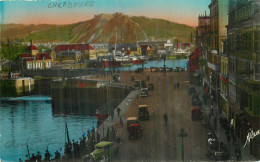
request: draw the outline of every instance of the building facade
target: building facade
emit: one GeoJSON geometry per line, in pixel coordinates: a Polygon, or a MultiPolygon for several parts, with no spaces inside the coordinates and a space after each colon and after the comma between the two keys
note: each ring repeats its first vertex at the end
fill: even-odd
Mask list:
{"type": "MultiPolygon", "coordinates": [[[[249,130],[258,131],[260,128],[260,122],[259,118],[260,112],[260,100],[259,102],[260,95],[260,63],[259,61],[260,51],[259,47],[260,43],[259,39],[260,33],[260,2],[255,0],[242,0],[238,1],[230,0],[228,31],[229,75],[229,102],[231,113],[231,118],[234,119],[236,133],[242,142],[245,142],[249,130]]],[[[258,158],[260,157],[260,138],[256,136],[248,145],[251,154],[258,158]]]]}
{"type": "Polygon", "coordinates": [[[59,61],[63,61],[62,58],[61,58],[57,56],[61,56],[60,52],[61,53],[65,51],[70,51],[74,50],[76,51],[80,51],[82,56],[80,57],[84,60],[88,60],[91,58],[89,57],[94,57],[96,54],[96,52],[94,48],[89,44],[65,44],[61,45],[58,45],[54,50],[52,54],[55,59],[59,61]]]}
{"type": "Polygon", "coordinates": [[[208,46],[210,42],[209,38],[210,30],[210,16],[207,16],[206,12],[205,15],[200,15],[198,18],[198,26],[196,32],[196,45],[199,46],[208,46]]]}

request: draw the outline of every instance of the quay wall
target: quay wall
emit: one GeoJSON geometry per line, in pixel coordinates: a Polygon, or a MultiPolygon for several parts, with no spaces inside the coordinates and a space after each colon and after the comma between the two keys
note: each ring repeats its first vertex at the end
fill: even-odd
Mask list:
{"type": "Polygon", "coordinates": [[[55,68],[55,69],[33,70],[27,70],[23,71],[23,75],[29,77],[39,76],[46,77],[58,77],[67,78],[71,78],[79,76],[95,75],[99,74],[104,75],[102,74],[106,74],[109,72],[105,72],[104,69],[89,68],[81,69],[63,69],[55,68]]]}
{"type": "Polygon", "coordinates": [[[14,97],[23,95],[29,93],[34,87],[35,82],[34,81],[32,78],[28,77],[26,78],[22,78],[8,79],[4,79],[0,80],[0,96],[3,97],[14,97]]]}
{"type": "MultiPolygon", "coordinates": [[[[132,88],[125,86],[119,86],[121,85],[116,86],[111,84],[106,84],[105,86],[95,87],[93,81],[84,81],[76,79],[70,79],[72,80],[56,81],[52,82],[51,90],[52,104],[52,110],[54,114],[67,114],[96,115],[96,109],[102,107],[104,113],[108,114],[117,107],[114,106],[124,99],[128,95],[132,88]]],[[[96,81],[96,85],[98,85],[98,81],[96,81]]]]}

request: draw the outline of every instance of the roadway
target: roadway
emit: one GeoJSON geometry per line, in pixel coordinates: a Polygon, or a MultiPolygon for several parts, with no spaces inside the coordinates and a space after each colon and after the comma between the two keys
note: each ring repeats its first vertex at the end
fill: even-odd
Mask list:
{"type": "MultiPolygon", "coordinates": [[[[146,80],[147,76],[150,75],[150,81],[146,82],[153,82],[155,90],[150,92],[148,97],[139,97],[129,105],[124,114],[121,114],[125,125],[122,127],[116,124],[116,129],[117,135],[121,138],[120,151],[119,155],[114,161],[181,161],[182,159],[181,139],[177,135],[182,127],[183,127],[188,136],[184,138],[184,160],[203,161],[210,160],[206,158],[207,144],[207,138],[208,130],[201,127],[200,121],[191,121],[191,110],[192,106],[191,102],[191,98],[188,94],[188,88],[186,83],[188,80],[188,73],[186,72],[179,73],[175,72],[170,72],[165,75],[161,72],[156,73],[156,72],[145,71],[144,73],[124,72],[120,74],[122,84],[134,85],[130,80],[131,76],[134,76],[136,80],[146,80]],[[126,118],[129,117],[138,115],[138,104],[148,104],[151,120],[149,121],[142,121],[141,125],[144,129],[142,138],[137,140],[128,140],[128,133],[126,127],[126,118]],[[163,115],[166,111],[168,115],[168,123],[166,125],[163,119],[163,115]],[[180,89],[174,89],[173,85],[178,82],[180,83],[180,89]]],[[[111,76],[104,77],[106,78],[100,77],[98,79],[110,80],[111,76]]]]}

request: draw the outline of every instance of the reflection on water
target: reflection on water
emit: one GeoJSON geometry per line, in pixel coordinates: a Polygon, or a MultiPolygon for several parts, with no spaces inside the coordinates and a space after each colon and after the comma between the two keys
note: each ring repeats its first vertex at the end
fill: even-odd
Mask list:
{"type": "MultiPolygon", "coordinates": [[[[179,59],[175,60],[166,60],[165,63],[166,67],[174,68],[176,67],[180,67],[187,68],[187,65],[188,59],[179,59]]],[[[153,61],[149,61],[144,64],[144,68],[157,67],[163,67],[164,65],[164,61],[162,60],[155,60],[153,61]]],[[[113,69],[127,71],[134,70],[138,68],[142,68],[142,64],[137,65],[123,67],[119,67],[113,69]]],[[[109,70],[109,68],[105,69],[108,70],[109,70]]]]}
{"type": "Polygon", "coordinates": [[[30,145],[29,146],[30,152],[36,154],[38,150],[43,154],[48,146],[48,148],[52,154],[57,150],[64,152],[65,134],[65,117],[66,119],[71,139],[78,140],[84,133],[86,134],[87,130],[92,128],[92,126],[96,126],[97,121],[96,117],[84,116],[67,116],[59,115],[53,116],[51,106],[50,97],[40,96],[26,96],[28,97],[10,98],[5,98],[0,100],[0,159],[5,160],[13,161],[17,161],[21,156],[23,160],[27,153],[26,144],[30,145]]]}

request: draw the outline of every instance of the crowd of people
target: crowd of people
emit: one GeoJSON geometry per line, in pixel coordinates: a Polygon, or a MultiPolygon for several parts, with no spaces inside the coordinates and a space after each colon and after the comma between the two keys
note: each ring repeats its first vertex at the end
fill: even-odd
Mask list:
{"type": "MultiPolygon", "coordinates": [[[[84,135],[82,135],[82,137],[79,142],[77,141],[72,140],[72,144],[70,141],[65,143],[64,155],[63,159],[79,158],[84,155],[93,151],[94,151],[94,147],[97,142],[100,142],[100,137],[99,139],[97,134],[97,139],[95,139],[95,128],[93,127],[90,133],[89,129],[87,132],[87,137],[84,135]]],[[[39,150],[36,155],[34,153],[30,155],[26,155],[24,162],[38,162],[43,160],[44,159],[46,161],[58,161],[62,159],[61,153],[57,150],[56,151],[54,154],[54,158],[50,158],[52,157],[51,154],[47,148],[43,159],[43,155],[42,155],[39,150]]],[[[22,158],[19,158],[19,162],[23,162],[22,158]]]]}

